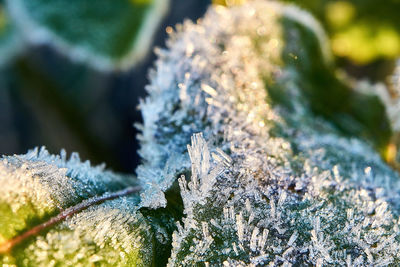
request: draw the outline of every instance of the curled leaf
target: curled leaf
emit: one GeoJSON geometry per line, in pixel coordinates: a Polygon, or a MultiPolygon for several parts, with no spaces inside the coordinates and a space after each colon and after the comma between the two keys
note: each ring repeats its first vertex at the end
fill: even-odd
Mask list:
{"type": "Polygon", "coordinates": [[[29,41],[36,44],[49,44],[76,61],[86,62],[99,70],[127,69],[143,58],[149,48],[152,37],[168,7],[169,0],[120,0],[116,1],[108,0],[100,0],[95,2],[88,0],[83,0],[68,2],[61,0],[50,1],[44,0],[11,0],[6,2],[12,18],[23,35],[29,41]]]}

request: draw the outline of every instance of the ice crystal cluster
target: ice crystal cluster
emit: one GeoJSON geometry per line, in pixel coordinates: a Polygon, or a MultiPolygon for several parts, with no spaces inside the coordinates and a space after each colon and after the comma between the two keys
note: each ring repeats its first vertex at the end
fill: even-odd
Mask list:
{"type": "Polygon", "coordinates": [[[179,27],[169,40],[168,49],[159,51],[159,57],[148,88],[149,97],[141,103],[144,119],[141,154],[145,163],[137,169],[139,178],[151,184],[158,184],[158,190],[150,191],[154,195],[160,194],[160,201],[146,203],[154,207],[166,205],[161,193],[178,177],[184,206],[184,215],[173,235],[173,247],[168,266],[333,266],[398,266],[400,262],[400,235],[399,230],[400,176],[384,163],[367,139],[345,135],[324,117],[316,115],[306,94],[308,83],[291,61],[306,65],[313,60],[320,60],[324,64],[330,64],[323,32],[311,16],[297,8],[268,1],[254,1],[243,6],[230,8],[213,7],[198,24],[188,22],[179,27]],[[300,37],[306,33],[307,42],[318,46],[305,47],[300,37]],[[279,101],[279,92],[284,92],[286,99],[279,101]]]}
{"type": "MultiPolygon", "coordinates": [[[[107,201],[102,204],[91,207],[71,216],[64,221],[34,236],[19,246],[13,248],[12,253],[0,254],[0,263],[4,266],[86,266],[93,265],[126,266],[149,266],[156,263],[153,254],[156,249],[161,258],[164,249],[168,249],[169,234],[165,231],[172,222],[165,219],[161,225],[162,218],[152,217],[140,210],[139,198],[136,194],[107,201]]],[[[44,149],[31,151],[24,155],[4,157],[0,163],[0,182],[1,186],[0,203],[0,244],[10,239],[40,222],[76,204],[96,196],[135,185],[135,181],[104,170],[103,166],[92,167],[88,162],[81,162],[77,154],[72,154],[70,159],[66,159],[66,154],[63,150],[60,156],[51,155],[44,149]]]]}

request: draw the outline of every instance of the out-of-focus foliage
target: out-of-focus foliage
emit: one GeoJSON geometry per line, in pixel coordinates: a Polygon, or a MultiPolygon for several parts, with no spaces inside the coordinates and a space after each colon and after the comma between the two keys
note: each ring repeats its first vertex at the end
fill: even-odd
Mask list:
{"type": "Polygon", "coordinates": [[[294,3],[312,12],[324,26],[328,33],[331,39],[332,48],[336,56],[349,58],[355,62],[361,64],[368,63],[379,58],[394,58],[400,56],[400,21],[398,17],[398,12],[400,9],[400,1],[396,0],[388,0],[384,1],[372,0],[352,0],[348,1],[324,0],[285,0],[294,3]]]}
{"type": "Polygon", "coordinates": [[[389,80],[389,85],[388,89],[382,87],[382,85],[377,85],[372,89],[378,93],[378,95],[385,105],[386,111],[390,120],[391,127],[393,132],[389,146],[387,147],[386,156],[387,161],[391,163],[396,169],[400,171],[400,60],[398,60],[394,71],[389,80]]]}
{"type": "Polygon", "coordinates": [[[213,0],[213,4],[228,6],[238,5],[246,3],[249,0],[213,0]]]}
{"type": "Polygon", "coordinates": [[[75,60],[86,62],[98,69],[128,68],[141,59],[149,49],[149,45],[154,32],[167,9],[169,0],[120,0],[116,1],[100,0],[95,2],[88,0],[71,1],[57,0],[52,1],[42,0],[11,0],[6,2],[9,12],[19,30],[28,41],[41,44],[46,43],[53,45],[68,56],[75,60]]]}
{"type": "Polygon", "coordinates": [[[15,28],[14,22],[10,20],[9,15],[6,10],[3,2],[1,0],[0,5],[0,68],[2,68],[5,64],[9,63],[10,58],[11,59],[22,50],[23,44],[21,39],[15,28]]]}

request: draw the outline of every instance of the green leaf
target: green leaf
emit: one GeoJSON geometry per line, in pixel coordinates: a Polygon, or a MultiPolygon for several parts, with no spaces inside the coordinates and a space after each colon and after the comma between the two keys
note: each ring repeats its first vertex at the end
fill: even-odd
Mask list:
{"type": "Polygon", "coordinates": [[[10,13],[18,28],[30,42],[40,44],[49,43],[74,60],[87,63],[100,70],[124,69],[129,68],[144,57],[149,48],[152,37],[168,6],[168,0],[100,0],[96,1],[84,0],[67,1],[61,0],[12,0],[7,2],[10,13]]]}
{"type": "Polygon", "coordinates": [[[103,166],[92,167],[89,162],[81,162],[77,154],[73,154],[68,161],[64,152],[59,156],[50,155],[45,149],[35,149],[24,155],[4,157],[0,164],[0,183],[2,187],[0,198],[0,264],[15,264],[19,266],[74,266],[78,265],[125,266],[150,265],[167,260],[169,251],[170,235],[173,225],[171,216],[165,216],[165,211],[141,211],[140,198],[137,192],[140,187],[134,179],[120,176],[104,170],[103,166]]]}

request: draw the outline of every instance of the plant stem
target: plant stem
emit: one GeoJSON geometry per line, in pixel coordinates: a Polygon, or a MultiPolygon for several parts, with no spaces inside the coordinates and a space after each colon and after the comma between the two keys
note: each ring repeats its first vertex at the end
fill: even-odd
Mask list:
{"type": "Polygon", "coordinates": [[[92,206],[100,204],[107,200],[110,200],[127,195],[141,191],[141,186],[135,186],[133,187],[129,187],[125,189],[112,193],[107,193],[102,196],[98,197],[94,197],[90,199],[84,201],[74,206],[67,208],[57,215],[51,218],[47,221],[34,227],[19,235],[15,237],[0,244],[0,254],[9,253],[12,249],[14,247],[19,244],[23,241],[30,237],[34,236],[38,234],[42,231],[54,225],[59,223],[69,217],[75,214],[92,206]]]}

